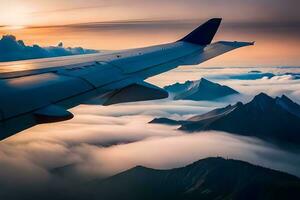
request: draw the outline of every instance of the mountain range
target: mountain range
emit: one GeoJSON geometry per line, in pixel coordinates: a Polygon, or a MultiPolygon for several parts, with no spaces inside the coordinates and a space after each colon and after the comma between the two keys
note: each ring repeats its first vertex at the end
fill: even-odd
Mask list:
{"type": "Polygon", "coordinates": [[[186,120],[179,121],[162,118],[156,118],[149,123],[159,123],[173,125],[181,125],[179,129],[189,132],[212,130],[223,131],[240,135],[252,136],[279,143],[283,143],[300,144],[300,106],[285,96],[273,98],[263,93],[261,93],[254,97],[253,100],[248,103],[244,104],[240,102],[234,105],[229,105],[223,108],[216,109],[202,115],[198,115],[186,120]]]}
{"type": "MultiPolygon", "coordinates": [[[[246,162],[218,157],[210,157],[198,161],[183,167],[170,169],[161,170],[138,166],[107,178],[101,178],[83,181],[76,180],[69,182],[57,184],[52,184],[45,190],[37,190],[33,193],[16,193],[12,199],[32,200],[36,199],[51,200],[63,200],[67,199],[80,200],[99,200],[138,200],[142,199],[147,200],[163,200],[167,199],[178,200],[192,200],[201,199],[205,200],[218,199],[223,200],[227,199],[238,200],[250,200],[254,199],[258,200],[297,199],[300,195],[300,179],[295,176],[282,172],[254,165],[246,162]]],[[[63,168],[61,172],[49,172],[56,174],[58,178],[68,168],[73,166],[67,166],[63,168]]]]}
{"type": "Polygon", "coordinates": [[[170,199],[174,200],[183,199],[241,199],[245,200],[249,199],[294,199],[300,196],[300,179],[291,175],[265,168],[257,166],[241,161],[219,158],[206,158],[184,167],[167,170],[159,170],[138,166],[104,180],[95,180],[85,185],[86,191],[90,194],[89,199],[107,199],[112,200],[116,199],[131,200],[138,200],[142,199],[149,200],[170,199]]]}
{"type": "Polygon", "coordinates": [[[176,100],[192,100],[196,101],[205,100],[209,101],[210,100],[214,100],[234,94],[240,94],[237,91],[227,86],[224,86],[217,83],[212,82],[206,79],[203,78],[197,81],[186,81],[186,82],[182,84],[178,83],[164,87],[164,89],[168,91],[175,101],[176,100]]]}

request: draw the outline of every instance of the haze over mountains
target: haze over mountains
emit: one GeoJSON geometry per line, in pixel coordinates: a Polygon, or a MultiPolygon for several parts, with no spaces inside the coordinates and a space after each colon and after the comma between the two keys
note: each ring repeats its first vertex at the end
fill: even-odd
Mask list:
{"type": "Polygon", "coordinates": [[[181,125],[179,129],[190,132],[209,130],[223,131],[240,135],[252,136],[281,143],[284,142],[296,144],[300,145],[300,106],[285,96],[273,98],[263,93],[261,93],[254,97],[253,100],[248,103],[244,104],[240,102],[234,105],[230,105],[226,107],[217,109],[202,115],[196,116],[184,121],[179,121],[162,118],[154,119],[149,123],[158,123],[176,125],[181,125]]]}
{"type": "Polygon", "coordinates": [[[240,94],[237,91],[227,86],[224,86],[217,83],[215,83],[203,78],[202,78],[198,81],[186,81],[186,82],[182,84],[178,83],[172,85],[166,86],[163,88],[166,90],[170,93],[174,100],[192,100],[197,101],[204,100],[208,101],[210,100],[214,100],[234,94],[240,94]]]}

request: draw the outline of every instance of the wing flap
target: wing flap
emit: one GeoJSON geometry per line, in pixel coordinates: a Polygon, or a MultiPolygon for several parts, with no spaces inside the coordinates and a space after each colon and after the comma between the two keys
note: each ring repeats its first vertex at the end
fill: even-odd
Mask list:
{"type": "Polygon", "coordinates": [[[144,82],[140,82],[142,83],[138,83],[130,85],[112,94],[104,103],[105,106],[114,104],[130,102],[153,100],[167,98],[168,96],[168,92],[158,87],[151,84],[144,82]]]}
{"type": "Polygon", "coordinates": [[[38,123],[47,123],[63,121],[68,120],[73,118],[73,114],[70,112],[59,106],[55,105],[50,105],[37,111],[34,114],[36,118],[38,123]]]}

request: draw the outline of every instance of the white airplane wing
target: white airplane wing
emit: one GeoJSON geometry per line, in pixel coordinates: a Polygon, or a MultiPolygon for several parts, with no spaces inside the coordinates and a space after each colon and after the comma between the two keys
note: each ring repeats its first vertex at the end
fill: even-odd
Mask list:
{"type": "Polygon", "coordinates": [[[61,121],[69,119],[74,116],[67,110],[93,98],[101,99],[102,105],[109,105],[126,102],[131,102],[166,98],[169,94],[162,89],[143,81],[147,78],[173,69],[179,66],[186,65],[195,65],[232,50],[254,44],[249,42],[233,42],[221,41],[214,43],[211,42],[222,20],[214,18],[210,20],[199,27],[182,39],[176,42],[172,43],[142,48],[88,55],[72,56],[56,58],[42,59],[4,63],[0,64],[0,140],[8,137],[20,131],[38,124],[61,121]]]}

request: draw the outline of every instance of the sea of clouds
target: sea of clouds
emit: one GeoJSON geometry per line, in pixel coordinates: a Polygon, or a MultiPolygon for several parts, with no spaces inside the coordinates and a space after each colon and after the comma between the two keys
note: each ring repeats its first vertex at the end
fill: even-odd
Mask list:
{"type": "MultiPolygon", "coordinates": [[[[118,173],[138,165],[161,169],[166,169],[184,166],[200,159],[213,156],[219,156],[247,161],[256,164],[290,173],[300,177],[300,161],[299,152],[287,150],[255,138],[237,136],[228,133],[212,131],[189,134],[178,130],[176,126],[171,126],[148,124],[154,117],[166,117],[174,119],[186,119],[194,115],[204,113],[218,107],[222,107],[239,101],[248,102],[258,93],[265,92],[273,97],[285,94],[295,101],[300,103],[300,80],[293,78],[286,78],[287,75],[277,74],[271,78],[263,77],[252,80],[233,79],[216,77],[232,74],[247,74],[250,69],[220,69],[204,69],[193,68],[190,72],[187,70],[182,72],[191,76],[176,76],[181,69],[154,78],[148,81],[162,85],[166,85],[169,80],[176,82],[188,79],[193,80],[214,75],[211,80],[227,85],[237,90],[243,94],[221,99],[215,102],[173,101],[168,99],[162,100],[115,105],[106,107],[98,105],[82,105],[71,110],[75,115],[74,119],[64,122],[37,126],[16,135],[0,142],[0,184],[2,188],[0,195],[12,194],[8,191],[17,191],[24,192],[40,190],[51,187],[63,185],[81,184],[96,179],[101,179],[118,173]]],[[[270,67],[269,71],[275,70],[270,67]]]]}

